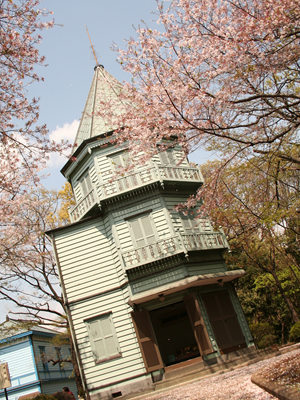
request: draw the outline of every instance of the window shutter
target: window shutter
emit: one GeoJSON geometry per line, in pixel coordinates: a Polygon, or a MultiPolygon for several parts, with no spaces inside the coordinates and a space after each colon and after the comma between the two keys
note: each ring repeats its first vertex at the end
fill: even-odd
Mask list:
{"type": "Polygon", "coordinates": [[[140,223],[140,222],[137,218],[136,220],[130,221],[130,223],[132,230],[133,234],[137,247],[141,247],[145,245],[146,244],[142,229],[140,223]]]}
{"type": "Polygon", "coordinates": [[[140,217],[130,221],[130,225],[132,229],[133,236],[137,247],[141,247],[155,242],[155,234],[152,226],[151,219],[149,215],[144,215],[140,217]]]}
{"type": "Polygon", "coordinates": [[[174,166],[176,165],[173,153],[173,150],[167,150],[159,153],[162,164],[166,165],[170,165],[174,166]]]}
{"type": "Polygon", "coordinates": [[[214,352],[207,332],[206,327],[201,314],[200,307],[198,301],[195,296],[191,295],[187,295],[184,299],[188,314],[193,327],[196,340],[201,355],[206,355],[214,352]]]}
{"type": "Polygon", "coordinates": [[[114,167],[114,169],[117,169],[121,167],[125,167],[129,165],[129,153],[128,151],[124,151],[124,152],[116,154],[110,156],[110,158],[114,167]]]}
{"type": "Polygon", "coordinates": [[[105,358],[105,350],[104,341],[101,335],[101,331],[100,320],[97,320],[93,321],[88,324],[90,337],[90,341],[93,354],[95,359],[97,360],[105,358]]]}
{"type": "Polygon", "coordinates": [[[100,317],[87,323],[91,347],[95,361],[99,361],[115,356],[120,355],[120,351],[117,339],[115,333],[111,317],[112,316],[108,314],[100,317]]]}
{"type": "Polygon", "coordinates": [[[118,169],[118,167],[122,166],[122,164],[120,154],[116,154],[118,155],[114,155],[110,156],[110,158],[112,162],[114,169],[118,169]]]}
{"type": "Polygon", "coordinates": [[[208,218],[202,218],[198,220],[198,222],[200,230],[205,232],[212,231],[212,227],[210,222],[208,218]]]}
{"type": "Polygon", "coordinates": [[[183,224],[183,225],[185,232],[189,234],[192,233],[192,220],[190,218],[183,216],[181,217],[183,224]]]}
{"type": "Polygon", "coordinates": [[[84,196],[88,194],[91,190],[92,188],[92,184],[91,179],[89,173],[89,171],[88,171],[83,174],[81,180],[80,178],[80,183],[82,190],[84,196]]]}
{"type": "Polygon", "coordinates": [[[102,327],[102,335],[104,342],[105,351],[107,356],[111,356],[115,354],[119,351],[119,350],[115,336],[115,334],[112,321],[110,316],[102,320],[101,329],[102,327]]]}
{"type": "Polygon", "coordinates": [[[151,219],[149,215],[144,215],[146,216],[141,217],[140,221],[142,226],[142,228],[144,235],[146,243],[149,244],[153,243],[155,241],[155,237],[152,226],[151,219]]]}
{"type": "Polygon", "coordinates": [[[153,330],[149,314],[147,310],[144,310],[131,313],[134,326],[136,333],[137,338],[141,351],[147,372],[151,372],[163,368],[163,364],[153,330]]]}

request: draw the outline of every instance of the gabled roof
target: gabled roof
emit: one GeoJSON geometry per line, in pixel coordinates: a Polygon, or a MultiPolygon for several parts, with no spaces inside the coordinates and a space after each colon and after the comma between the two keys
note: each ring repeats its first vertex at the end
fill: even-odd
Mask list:
{"type": "Polygon", "coordinates": [[[123,88],[122,84],[106,71],[102,65],[97,65],[94,69],[94,76],[88,96],[81,119],[74,144],[72,153],[74,153],[79,146],[86,140],[111,131],[117,128],[112,126],[110,120],[99,114],[103,108],[104,104],[114,104],[114,114],[118,115],[122,113],[125,108],[120,99],[119,98],[120,93],[123,88]]]}

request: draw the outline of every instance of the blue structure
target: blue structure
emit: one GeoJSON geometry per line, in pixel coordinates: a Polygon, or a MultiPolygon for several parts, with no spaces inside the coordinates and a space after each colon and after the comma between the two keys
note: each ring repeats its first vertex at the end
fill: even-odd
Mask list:
{"type": "MultiPolygon", "coordinates": [[[[34,327],[33,329],[0,339],[0,363],[8,363],[11,380],[11,387],[7,389],[8,400],[18,400],[21,396],[30,397],[30,394],[37,393],[51,394],[62,390],[62,387],[68,386],[75,395],[77,394],[75,380],[72,373],[74,367],[69,362],[53,364],[50,360],[59,360],[70,359],[70,347],[66,345],[57,346],[52,343],[52,339],[56,334],[56,332],[40,327],[34,327]]],[[[4,390],[0,390],[0,400],[5,399],[5,395],[4,390]]]]}

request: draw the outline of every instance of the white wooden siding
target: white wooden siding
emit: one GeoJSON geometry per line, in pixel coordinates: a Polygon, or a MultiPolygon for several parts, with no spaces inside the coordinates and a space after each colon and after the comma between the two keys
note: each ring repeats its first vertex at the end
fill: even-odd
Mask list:
{"type": "Polygon", "coordinates": [[[83,365],[89,389],[101,385],[109,384],[112,380],[115,381],[145,372],[144,365],[138,344],[135,335],[130,314],[131,308],[127,305],[128,293],[126,289],[108,293],[105,295],[72,305],[71,310],[77,341],[83,364],[83,365]],[[84,320],[88,319],[108,312],[112,312],[112,319],[116,333],[122,356],[112,360],[97,364],[94,361],[88,336],[88,332],[84,320]]]}
{"type": "Polygon", "coordinates": [[[98,293],[109,288],[120,284],[119,277],[116,267],[117,264],[119,273],[121,273],[120,262],[115,245],[112,241],[111,230],[107,228],[104,220],[99,219],[91,223],[86,223],[79,227],[71,228],[58,233],[56,239],[56,244],[58,256],[68,300],[70,301],[98,293]]]}

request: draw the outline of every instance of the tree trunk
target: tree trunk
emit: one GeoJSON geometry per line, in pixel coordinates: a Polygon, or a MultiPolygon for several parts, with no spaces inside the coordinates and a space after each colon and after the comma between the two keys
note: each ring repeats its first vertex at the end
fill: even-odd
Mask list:
{"type": "Polygon", "coordinates": [[[81,377],[77,360],[73,342],[71,336],[72,335],[69,335],[69,339],[71,352],[71,358],[74,369],[74,373],[75,381],[77,389],[78,395],[80,397],[85,397],[85,394],[81,379],[81,377]]]}

